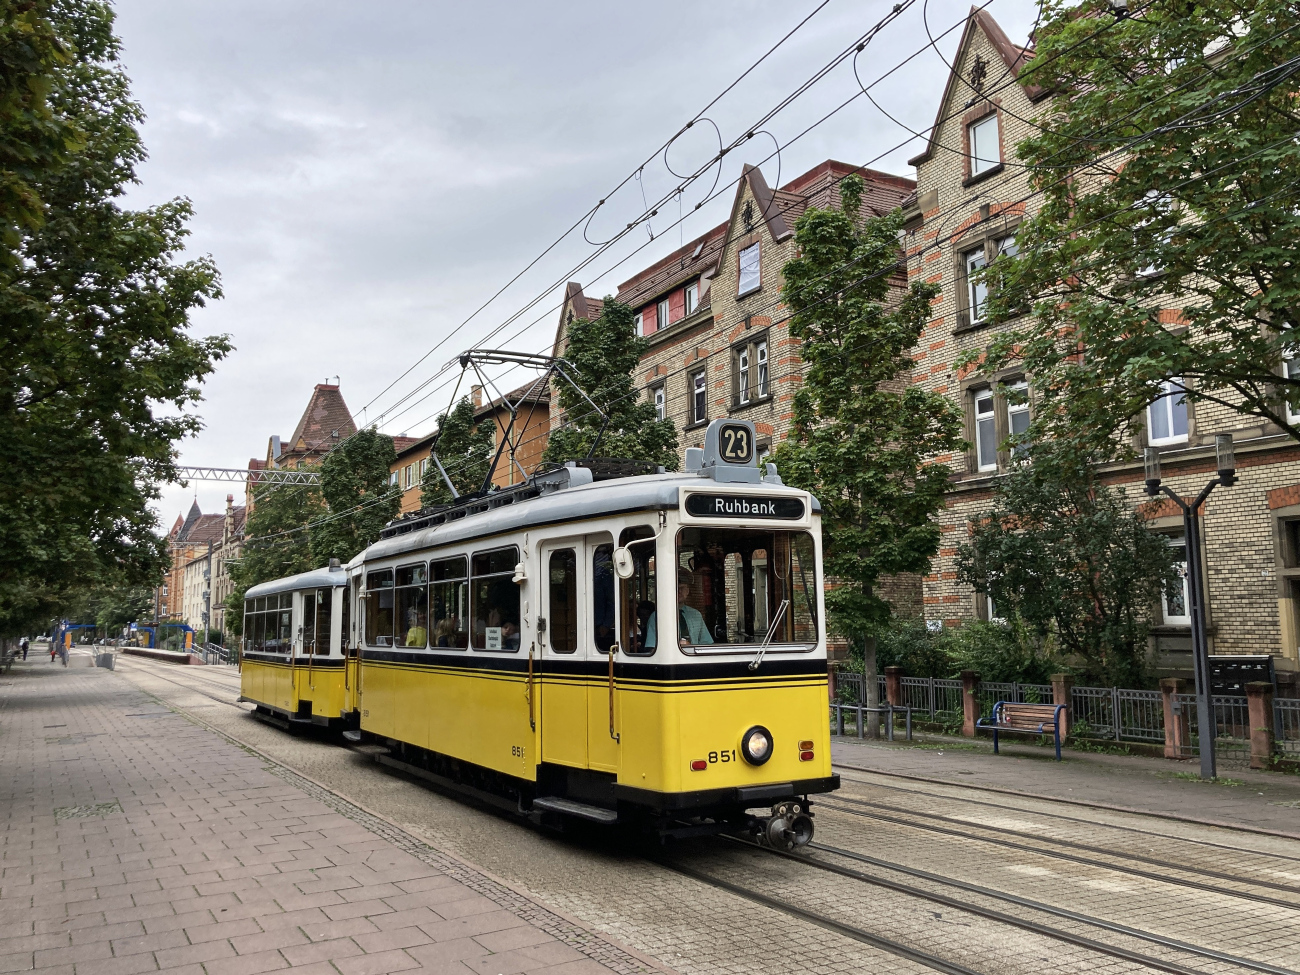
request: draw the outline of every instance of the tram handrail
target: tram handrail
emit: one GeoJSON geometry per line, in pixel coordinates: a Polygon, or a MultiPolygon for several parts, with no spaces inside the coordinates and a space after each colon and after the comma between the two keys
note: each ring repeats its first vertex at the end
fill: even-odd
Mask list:
{"type": "Polygon", "coordinates": [[[534,700],[534,659],[536,642],[532,641],[530,645],[528,657],[528,671],[526,691],[526,696],[528,703],[530,730],[536,731],[534,700]]]}
{"type": "Polygon", "coordinates": [[[621,742],[620,736],[615,730],[615,709],[614,705],[615,685],[614,658],[620,647],[617,643],[612,643],[609,650],[609,733],[611,738],[617,743],[621,742]]]}

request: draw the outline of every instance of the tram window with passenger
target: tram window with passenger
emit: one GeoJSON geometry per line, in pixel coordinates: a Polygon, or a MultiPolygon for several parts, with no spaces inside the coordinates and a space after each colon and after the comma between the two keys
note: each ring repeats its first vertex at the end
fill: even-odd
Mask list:
{"type": "Polygon", "coordinates": [[[424,649],[428,641],[427,569],[424,563],[400,567],[396,571],[396,646],[424,649]]]}
{"type": "Polygon", "coordinates": [[[521,648],[520,614],[521,599],[519,586],[513,580],[513,574],[520,557],[517,545],[474,554],[472,558],[472,578],[471,582],[473,623],[473,647],[478,650],[516,652],[521,648]]]}
{"type": "Polygon", "coordinates": [[[292,592],[278,596],[260,597],[246,601],[245,632],[249,650],[256,652],[287,653],[292,639],[292,592]]]}
{"type": "Polygon", "coordinates": [[[550,645],[554,652],[567,654],[576,652],[578,643],[577,559],[574,548],[568,548],[552,552],[549,561],[549,617],[550,645]]]}
{"type": "Polygon", "coordinates": [[[470,638],[467,627],[469,594],[468,579],[468,559],[464,555],[430,562],[430,617],[432,629],[431,645],[436,648],[449,649],[466,649],[470,638]]]}
{"type": "Polygon", "coordinates": [[[814,542],[808,532],[719,528],[683,528],[678,538],[678,637],[681,646],[754,644],[765,642],[815,645],[817,639],[817,584],[814,542]]]}
{"type": "Polygon", "coordinates": [[[365,628],[367,645],[378,647],[393,647],[394,631],[394,574],[392,569],[368,573],[366,577],[366,597],[365,628]]]}
{"type": "Polygon", "coordinates": [[[630,577],[621,581],[620,607],[624,633],[623,651],[631,655],[652,655],[655,651],[657,642],[650,623],[656,614],[658,602],[655,562],[655,532],[648,526],[638,526],[623,530],[619,545],[627,548],[632,558],[633,571],[630,577]]]}

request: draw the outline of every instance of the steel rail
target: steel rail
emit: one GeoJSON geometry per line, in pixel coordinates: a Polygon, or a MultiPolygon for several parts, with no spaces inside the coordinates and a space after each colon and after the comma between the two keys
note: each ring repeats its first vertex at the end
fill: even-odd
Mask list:
{"type": "MultiPolygon", "coordinates": [[[[976,805],[998,810],[1053,818],[1065,822],[1082,824],[1111,830],[1127,832],[1171,841],[1208,847],[1273,859],[1300,862],[1300,857],[1288,854],[1243,848],[1209,840],[1171,835],[1129,825],[1100,822],[1096,820],[1061,815],[1056,812],[1038,812],[1018,806],[880,783],[860,783],[871,787],[969,805],[976,805]]],[[[952,783],[953,788],[979,789],[983,787],[952,783]]],[[[1218,828],[1196,820],[1180,820],[1193,824],[1205,825],[1211,828],[1218,828]]],[[[1116,810],[1128,815],[1144,815],[1140,811],[1116,810]]],[[[1043,796],[1045,802],[1057,801],[1074,802],[1074,800],[1058,800],[1050,796],[1043,796]]],[[[944,780],[931,779],[926,781],[948,785],[944,780]]],[[[1026,796],[1030,794],[1016,794],[1026,796]]]]}
{"type": "MultiPolygon", "coordinates": [[[[1273,889],[1289,893],[1297,893],[1295,884],[1286,884],[1265,880],[1247,878],[1241,875],[1196,866],[1171,863],[1167,860],[1127,851],[1116,851],[1103,846],[1030,833],[1006,827],[988,825],[938,813],[932,813],[908,809],[866,799],[844,796],[834,796],[836,801],[865,805],[904,815],[911,815],[961,826],[972,826],[979,829],[1005,835],[1023,837],[1074,849],[1160,866],[1228,881],[1273,889]]],[[[1300,909],[1300,900],[1290,905],[1300,909]]]]}
{"type": "MultiPolygon", "coordinates": [[[[1228,897],[1269,904],[1300,912],[1300,901],[1289,901],[1260,894],[1230,889],[1128,866],[1110,863],[1097,859],[995,837],[986,836],[928,823],[912,821],[878,812],[871,812],[853,808],[848,804],[872,806],[878,805],[867,801],[825,796],[819,802],[825,808],[832,808],[848,814],[930,832],[954,836],[964,840],[972,840],[1112,871],[1228,897]]],[[[1199,873],[1236,883],[1266,885],[1261,883],[1201,869],[1174,867],[1175,870],[1199,873]]],[[[955,820],[965,828],[1022,835],[961,820],[955,820]]],[[[1111,856],[1128,858],[1127,854],[1106,853],[1111,856]]],[[[906,815],[921,815],[907,811],[906,815]]],[[[1295,890],[1284,886],[1283,890],[1295,890]]],[[[1047,840],[1059,843],[1064,841],[1047,840]]]]}

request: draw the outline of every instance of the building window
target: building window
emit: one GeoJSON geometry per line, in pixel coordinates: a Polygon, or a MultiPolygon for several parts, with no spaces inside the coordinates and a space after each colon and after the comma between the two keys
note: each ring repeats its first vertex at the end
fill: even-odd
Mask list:
{"type": "Polygon", "coordinates": [[[994,241],[995,258],[1000,256],[1013,257],[1017,256],[1018,250],[1015,235],[1010,235],[994,241]]]}
{"type": "Polygon", "coordinates": [[[644,317],[643,313],[639,312],[634,316],[635,328],[635,334],[640,337],[645,335],[644,324],[644,317]]]}
{"type": "Polygon", "coordinates": [[[1189,429],[1188,412],[1185,390],[1180,379],[1172,378],[1161,382],[1161,395],[1147,407],[1148,441],[1151,445],[1160,445],[1182,443],[1187,442],[1189,429]]]}
{"type": "Polygon", "coordinates": [[[976,392],[974,400],[975,420],[975,433],[977,470],[982,472],[996,470],[997,462],[996,454],[997,446],[996,419],[993,389],[989,388],[976,392]]]}
{"type": "Polygon", "coordinates": [[[1178,578],[1162,595],[1162,612],[1164,624],[1172,625],[1189,625],[1191,621],[1187,569],[1187,555],[1186,540],[1184,534],[1170,535],[1167,541],[1174,553],[1174,559],[1178,572],[1178,578]]]}
{"type": "Polygon", "coordinates": [[[397,487],[399,484],[400,471],[392,471],[390,474],[390,486],[397,487]]]}
{"type": "Polygon", "coordinates": [[[707,401],[706,372],[700,371],[693,374],[691,383],[692,395],[692,422],[701,423],[707,421],[707,401]]]}
{"type": "Polygon", "coordinates": [[[993,113],[971,124],[968,128],[970,148],[971,177],[980,175],[993,169],[1001,164],[997,114],[993,113]]]}
{"type": "MultiPolygon", "coordinates": [[[[1144,194],[1143,201],[1151,213],[1137,223],[1136,245],[1139,251],[1147,245],[1141,240],[1141,231],[1163,220],[1172,208],[1172,202],[1169,196],[1156,190],[1151,190],[1144,194]]],[[[1136,270],[1137,277],[1146,278],[1159,275],[1164,269],[1163,264],[1158,261],[1136,270]]],[[[1173,228],[1166,228],[1159,233],[1155,245],[1163,247],[1169,243],[1173,233],[1173,228]]]]}
{"type": "Polygon", "coordinates": [[[419,483],[423,483],[429,464],[429,458],[420,460],[418,469],[419,473],[419,478],[418,476],[419,483]]]}
{"type": "MultiPolygon", "coordinates": [[[[1010,438],[1027,433],[1030,422],[1030,408],[1027,383],[1022,381],[1008,386],[1006,391],[1010,394],[1007,398],[1008,431],[1010,438]]],[[[1028,452],[1028,443],[1021,442],[1012,446],[1012,456],[1019,459],[1026,457],[1028,452]]]]}
{"type": "Polygon", "coordinates": [[[665,387],[661,385],[653,388],[653,400],[656,416],[658,420],[662,420],[666,418],[666,406],[665,387]]]}
{"type": "Polygon", "coordinates": [[[659,328],[667,327],[670,322],[670,305],[668,297],[657,302],[656,310],[657,326],[659,328]]]}
{"type": "Polygon", "coordinates": [[[684,293],[684,315],[688,317],[694,313],[698,308],[699,288],[698,281],[692,283],[685,288],[684,293]]]}
{"type": "MultiPolygon", "coordinates": [[[[1284,392],[1286,399],[1286,418],[1289,423],[1300,423],[1300,394],[1288,387],[1284,392]]],[[[1300,357],[1294,357],[1284,360],[1284,373],[1286,378],[1296,381],[1300,381],[1300,357]]]]}
{"type": "Polygon", "coordinates": [[[967,297],[969,316],[972,325],[983,323],[989,288],[981,272],[987,265],[987,259],[984,247],[965,253],[964,261],[967,289],[967,297]]]}
{"type": "Polygon", "coordinates": [[[739,251],[739,274],[738,297],[743,296],[760,288],[761,280],[760,259],[761,261],[760,243],[755,243],[739,251]]]}
{"type": "Polygon", "coordinates": [[[749,341],[733,348],[733,380],[732,389],[734,406],[742,406],[767,397],[770,393],[769,382],[768,343],[765,337],[757,341],[749,341]]]}
{"type": "Polygon", "coordinates": [[[737,361],[738,389],[738,404],[745,404],[749,402],[750,377],[749,373],[750,367],[750,351],[748,346],[743,346],[738,350],[737,361]]]}
{"type": "Polygon", "coordinates": [[[769,395],[768,354],[767,341],[762,341],[756,344],[756,359],[757,379],[756,384],[757,395],[761,397],[769,395]]]}

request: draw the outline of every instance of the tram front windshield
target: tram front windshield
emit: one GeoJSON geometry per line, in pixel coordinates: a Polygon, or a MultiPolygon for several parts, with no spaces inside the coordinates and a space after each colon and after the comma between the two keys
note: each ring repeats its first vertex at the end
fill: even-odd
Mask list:
{"type": "Polygon", "coordinates": [[[817,575],[814,543],[810,534],[802,531],[719,528],[684,528],[679,532],[677,550],[677,607],[675,627],[678,642],[681,647],[775,643],[815,644],[817,640],[817,575]]]}

